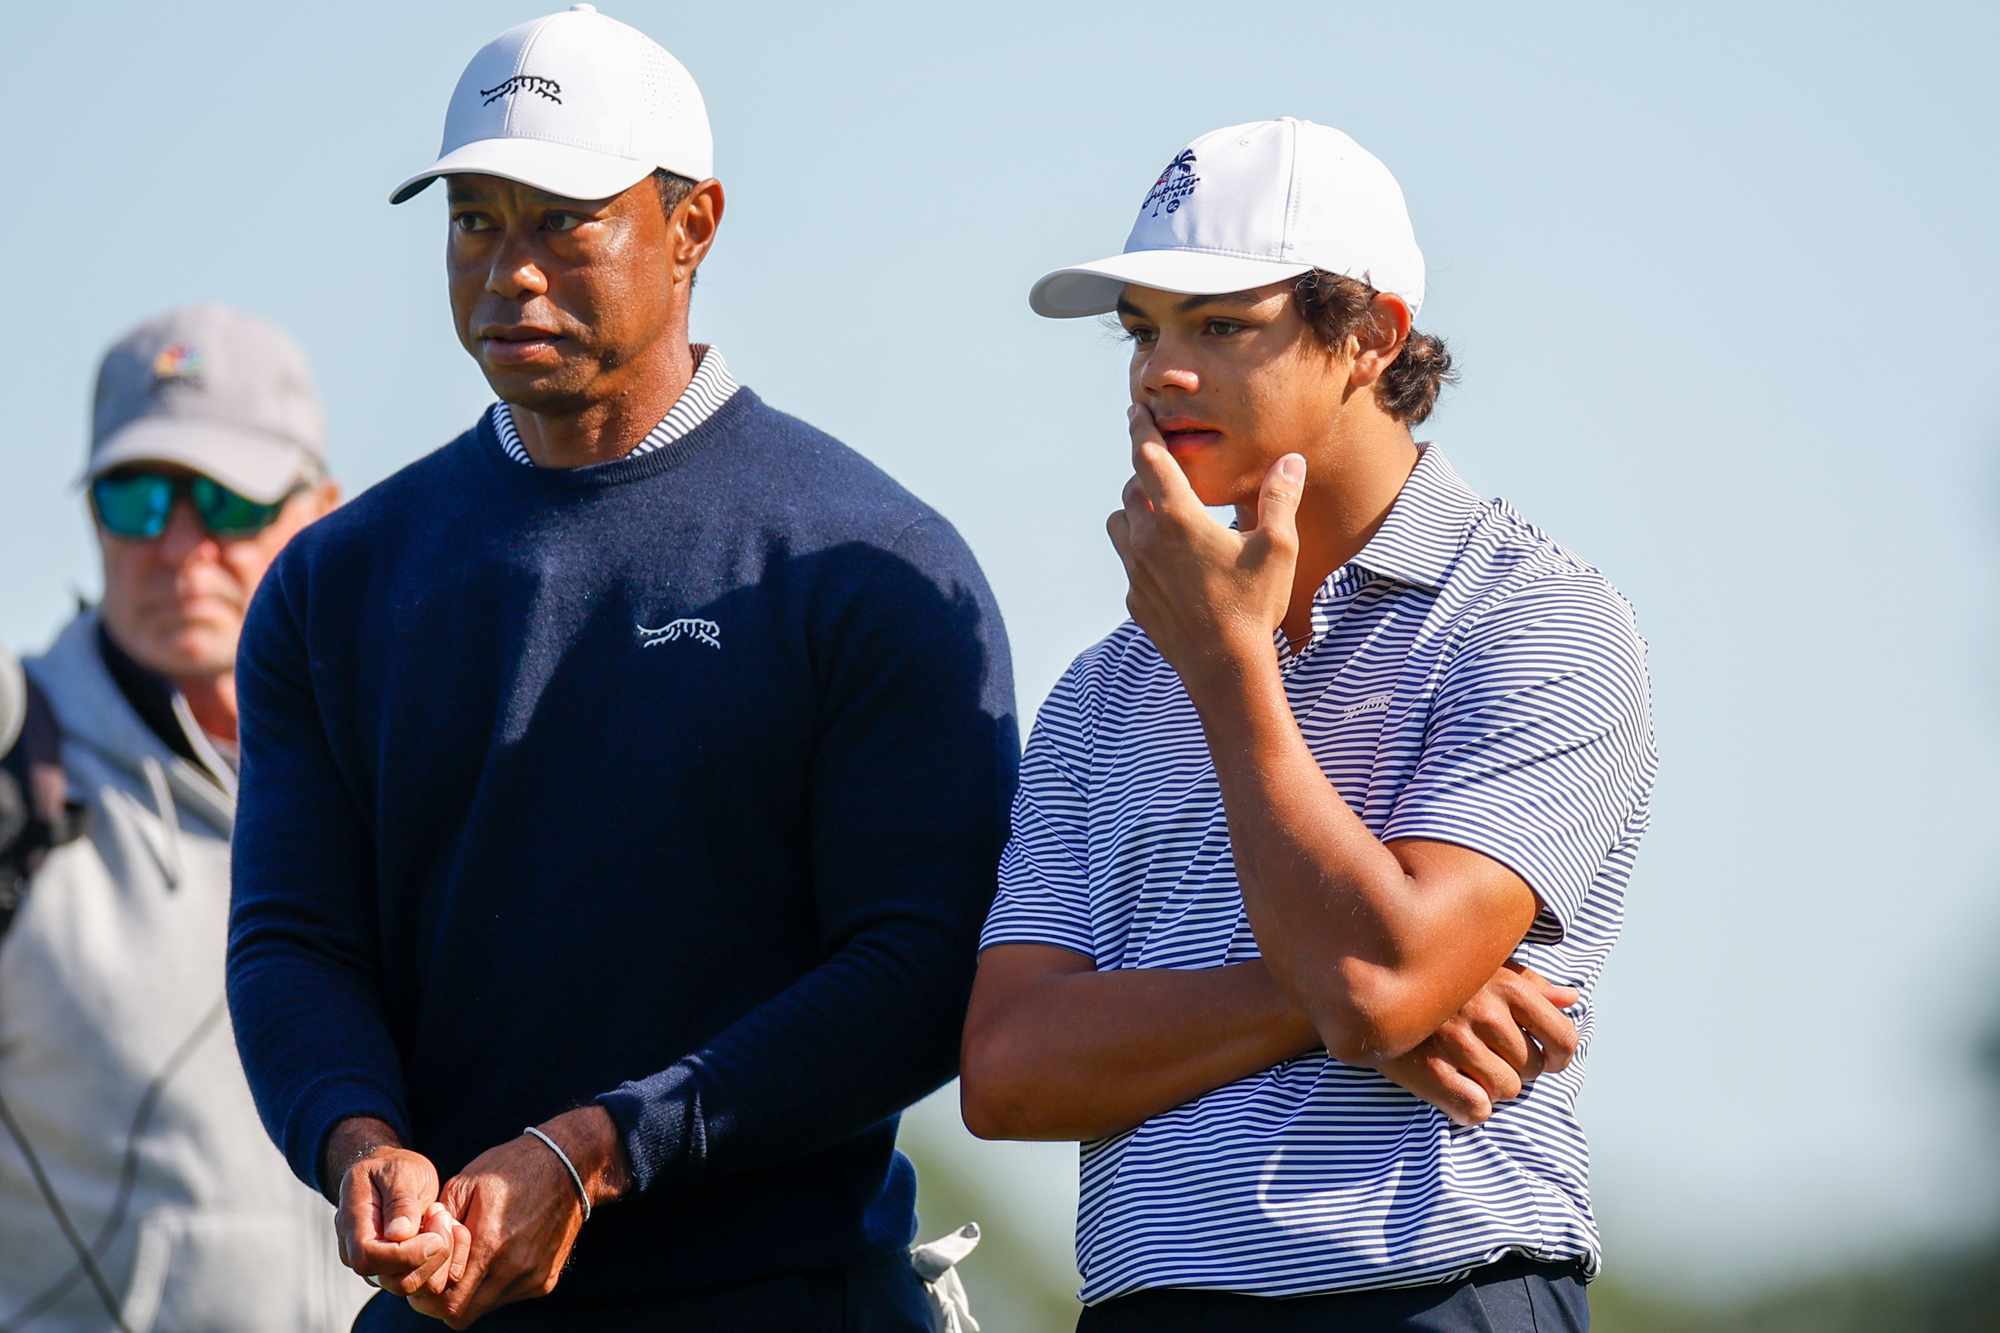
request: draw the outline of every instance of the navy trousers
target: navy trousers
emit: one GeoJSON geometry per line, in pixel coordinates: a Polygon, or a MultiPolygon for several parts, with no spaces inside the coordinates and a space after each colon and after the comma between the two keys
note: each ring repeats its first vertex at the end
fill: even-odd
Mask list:
{"type": "Polygon", "coordinates": [[[1354,1330],[1412,1333],[1586,1333],[1590,1322],[1584,1283],[1575,1268],[1510,1258],[1481,1268],[1455,1282],[1400,1289],[1278,1299],[1189,1290],[1149,1290],[1084,1309],[1076,1333],[1213,1333],[1217,1330],[1272,1331],[1276,1333],[1344,1333],[1354,1330]]]}
{"type": "MultiPolygon", "coordinates": [[[[850,1268],[792,1273],[727,1287],[660,1297],[634,1306],[582,1306],[564,1301],[562,1288],[549,1300],[524,1302],[500,1309],[478,1323],[481,1333],[698,1333],[930,1333],[927,1298],[906,1254],[898,1251],[850,1268]]],[[[385,1293],[368,1302],[353,1325],[354,1333],[438,1333],[444,1326],[411,1310],[403,1299],[385,1293]]]]}

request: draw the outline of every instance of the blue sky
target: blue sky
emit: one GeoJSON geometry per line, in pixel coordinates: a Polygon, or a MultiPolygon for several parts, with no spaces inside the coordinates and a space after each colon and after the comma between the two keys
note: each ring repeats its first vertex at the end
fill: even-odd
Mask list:
{"type": "MultiPolygon", "coordinates": [[[[729,209],[697,298],[695,325],[764,396],[847,439],[957,521],[990,573],[1013,635],[1025,718],[1069,659],[1121,617],[1122,578],[1100,528],[1125,476],[1123,350],[1090,321],[1054,324],[1028,314],[1024,291],[1043,269],[1116,250],[1145,187],[1184,141],[1211,127],[1287,113],[1343,126],[1402,179],[1431,268],[1423,325],[1449,338],[1465,373],[1427,429],[1469,476],[1596,561],[1635,603],[1651,646],[1663,770],[1622,943],[1608,970],[1585,1110],[1612,1264],[1635,1276],[1706,1269],[1725,1282],[1830,1266],[1880,1245],[1946,1238],[1996,1196],[1969,1053],[2000,937],[1993,624],[2000,335],[1991,69],[2000,20],[1986,5],[1715,5],[1659,14],[1638,6],[1154,7],[607,5],[686,61],[707,93],[729,209]]],[[[95,356],[127,324],[174,302],[222,298],[275,318],[308,348],[328,399],[337,471],[362,487],[464,428],[486,395],[446,322],[441,197],[388,208],[388,187],[430,159],[454,78],[478,44],[537,5],[440,5],[28,7],[13,18],[0,69],[18,120],[1,151],[16,203],[0,214],[14,329],[0,373],[15,423],[0,456],[0,642],[32,649],[97,582],[75,476],[95,356]]],[[[1047,1227],[1060,1262],[1074,1151],[973,1147],[932,1107],[912,1127],[914,1146],[990,1174],[996,1214],[1047,1227]]]]}

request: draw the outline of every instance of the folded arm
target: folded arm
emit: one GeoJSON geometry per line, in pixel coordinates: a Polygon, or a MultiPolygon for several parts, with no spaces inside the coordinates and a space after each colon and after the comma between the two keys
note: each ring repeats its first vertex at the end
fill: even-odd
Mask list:
{"type": "Polygon", "coordinates": [[[1299,731],[1269,649],[1243,654],[1229,671],[1185,671],[1219,778],[1249,921],[1279,984],[1308,1012],[1329,1049],[1349,1062],[1371,1064],[1409,1052],[1461,1009],[1541,919],[1553,939],[1568,926],[1644,787],[1651,741],[1642,648],[1616,595],[1598,585],[1554,584],[1488,614],[1449,666],[1431,709],[1423,753],[1378,839],[1325,777],[1299,731]]]}
{"type": "Polygon", "coordinates": [[[1456,644],[1429,712],[1422,754],[1379,839],[1328,781],[1295,721],[1269,636],[1295,611],[1298,509],[1307,468],[1298,455],[1274,463],[1242,532],[1227,532],[1209,519],[1142,411],[1134,411],[1134,476],[1107,526],[1129,576],[1128,607],[1184,684],[1201,720],[1223,796],[1235,862],[1250,925],[1279,985],[1306,1011],[1330,1051],[1349,1063],[1374,1064],[1412,1051],[1471,998],[1546,913],[1558,931],[1571,919],[1645,785],[1651,740],[1642,646],[1621,598],[1590,570],[1554,567],[1481,613],[1456,644]]]}
{"type": "Polygon", "coordinates": [[[1465,848],[1419,840],[1387,845],[1374,836],[1325,777],[1293,718],[1275,662],[1266,651],[1231,682],[1194,693],[1224,797],[1235,860],[1251,927],[1279,983],[1306,1012],[1330,1051],[1348,1063],[1372,1064],[1410,1052],[1458,1010],[1518,946],[1534,919],[1538,904],[1528,885],[1506,866],[1465,848]]]}
{"type": "MultiPolygon", "coordinates": [[[[1003,944],[982,953],[965,1032],[961,1088],[962,1110],[968,1129],[983,1138],[1085,1140],[1119,1134],[1211,1090],[1321,1047],[1314,1025],[1260,960],[1211,969],[1096,970],[1091,960],[1070,950],[1046,945],[1003,944]]],[[[1384,1075],[1463,1125],[1480,1123],[1546,1067],[1559,1069],[1575,1051],[1577,1032],[1562,1011],[1577,995],[1531,974],[1504,967],[1451,1019],[1412,1052],[1374,1065],[1384,1075]]]]}

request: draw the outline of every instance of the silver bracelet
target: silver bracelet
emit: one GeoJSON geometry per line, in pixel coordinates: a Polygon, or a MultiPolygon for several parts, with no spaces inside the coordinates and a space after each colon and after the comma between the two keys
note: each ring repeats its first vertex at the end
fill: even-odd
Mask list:
{"type": "Polygon", "coordinates": [[[563,1149],[548,1135],[537,1127],[527,1126],[522,1132],[535,1138],[548,1147],[559,1159],[570,1176],[581,1201],[583,1220],[586,1224],[591,1218],[592,1206],[579,1172],[563,1149]]]}

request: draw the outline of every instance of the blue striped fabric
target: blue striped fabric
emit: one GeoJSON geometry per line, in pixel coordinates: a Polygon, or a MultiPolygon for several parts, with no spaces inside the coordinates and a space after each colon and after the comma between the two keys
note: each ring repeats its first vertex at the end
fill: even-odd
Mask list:
{"type": "MultiPolygon", "coordinates": [[[[1577,1017],[1589,1050],[1594,985],[1622,924],[1624,890],[1648,816],[1655,761],[1645,649],[1626,601],[1595,571],[1498,501],[1484,502],[1430,446],[1371,542],[1315,594],[1310,638],[1294,653],[1276,636],[1283,680],[1302,733],[1334,786],[1378,837],[1437,839],[1470,847],[1516,869],[1543,905],[1516,958],[1544,975],[1583,990],[1577,1017]]],[[[1598,1267],[1602,1251],[1588,1196],[1588,1148],[1575,1111],[1587,1059],[1537,1081],[1480,1127],[1464,1130],[1371,1070],[1347,1066],[1319,1051],[1218,1089],[1114,1138],[1082,1144],[1077,1250],[1086,1303],[1159,1287],[1195,1287],[1278,1297],[1441,1281],[1510,1252],[1598,1267]]],[[[1207,968],[1258,957],[1234,873],[1223,803],[1199,722],[1174,671],[1129,620],[1076,660],[1042,707],[1027,749],[997,896],[981,942],[1054,944],[1090,956],[1099,968],[1207,968]]]]}
{"type": "MultiPolygon", "coordinates": [[[[717,411],[739,387],[720,352],[710,345],[691,345],[698,362],[692,380],[660,422],[625,456],[638,457],[666,446],[688,434],[717,411]]],[[[496,401],[489,410],[493,428],[507,458],[530,467],[536,466],[521,441],[508,404],[496,401]]]]}

